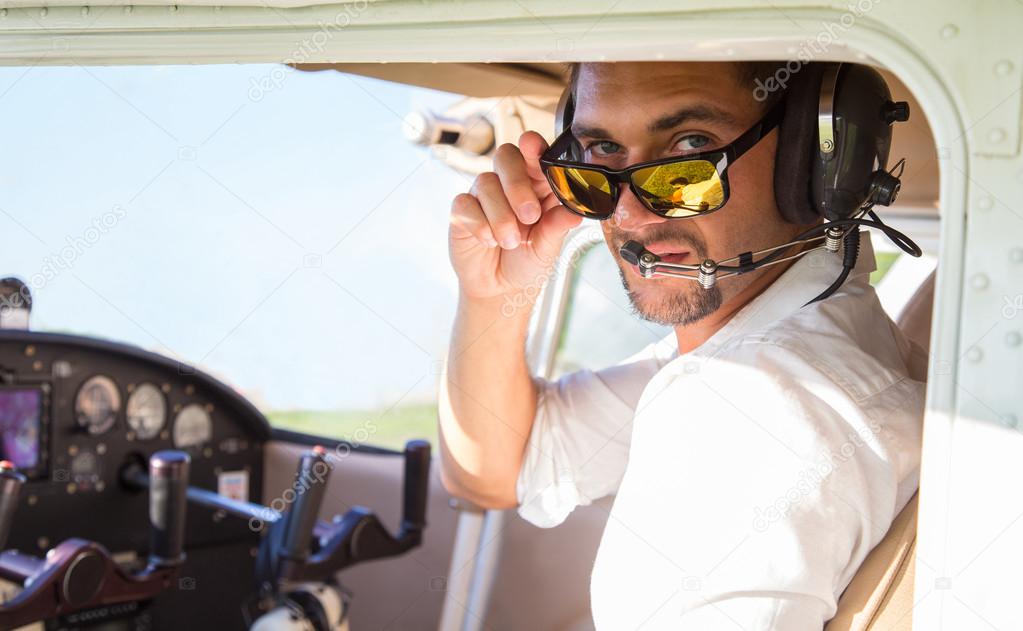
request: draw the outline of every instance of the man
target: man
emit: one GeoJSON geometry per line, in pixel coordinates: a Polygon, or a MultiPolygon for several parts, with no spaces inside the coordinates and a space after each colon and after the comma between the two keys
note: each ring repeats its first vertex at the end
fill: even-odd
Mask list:
{"type": "MultiPolygon", "coordinates": [[[[832,283],[841,270],[841,257],[819,250],[796,260],[719,281],[711,291],[685,278],[644,277],[618,254],[621,244],[634,239],[666,260],[683,263],[718,260],[784,243],[808,227],[786,223],[776,206],[773,188],[777,131],[772,131],[728,168],[730,198],[719,211],[678,219],[656,215],[623,185],[612,218],[600,223],[635,310],[641,317],[673,326],[674,336],[611,368],[570,374],[553,383],[529,376],[524,351],[530,309],[501,310],[511,296],[518,305],[549,272],[567,232],[581,221],[555,198],[538,162],[548,145],[533,131],[497,149],[493,173],[484,173],[452,203],[449,253],[460,282],[460,299],[441,396],[442,478],[450,491],[491,509],[517,507],[524,518],[546,528],[560,523],[574,507],[616,493],[591,577],[592,610],[597,629],[743,629],[818,630],[835,614],[837,598],[917,487],[925,359],[885,315],[868,281],[875,257],[865,233],[858,265],[841,288],[825,300],[803,306],[832,283]]],[[[758,63],[584,63],[572,72],[576,107],[571,129],[589,162],[617,169],[641,162],[725,146],[760,120],[771,103],[754,99],[758,63]]]]}

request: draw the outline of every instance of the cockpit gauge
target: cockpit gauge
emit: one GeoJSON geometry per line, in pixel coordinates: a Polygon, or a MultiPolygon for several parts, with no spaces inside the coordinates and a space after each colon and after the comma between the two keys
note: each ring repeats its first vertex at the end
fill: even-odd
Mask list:
{"type": "Polygon", "coordinates": [[[89,434],[96,435],[104,433],[113,426],[121,406],[121,396],[117,386],[111,378],[101,375],[97,375],[88,379],[80,388],[75,399],[75,414],[78,425],[88,431],[89,434]]]}
{"type": "Polygon", "coordinates": [[[209,413],[200,405],[194,403],[186,406],[179,412],[174,422],[173,433],[173,442],[175,447],[180,448],[196,447],[210,441],[212,437],[212,420],[209,413]]]}
{"type": "Polygon", "coordinates": [[[142,383],[137,385],[128,398],[126,405],[126,413],[127,423],[137,439],[148,440],[157,436],[164,427],[167,416],[167,403],[159,387],[151,383],[142,383]]]}
{"type": "Polygon", "coordinates": [[[70,462],[70,477],[72,482],[80,489],[85,490],[94,488],[100,480],[100,459],[95,452],[84,450],[77,453],[70,462]]]}

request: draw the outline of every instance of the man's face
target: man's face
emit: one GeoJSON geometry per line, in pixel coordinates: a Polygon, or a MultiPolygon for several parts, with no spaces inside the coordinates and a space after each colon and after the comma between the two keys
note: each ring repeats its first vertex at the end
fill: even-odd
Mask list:
{"type": "MultiPolygon", "coordinates": [[[[764,115],[765,105],[753,98],[752,87],[741,82],[735,64],[727,63],[620,62],[599,64],[586,63],[580,68],[576,91],[577,105],[571,128],[584,149],[583,160],[617,168],[664,157],[710,150],[729,144],[764,115]]],[[[663,218],[647,210],[626,186],[622,190],[614,217],[601,223],[605,239],[619,267],[625,287],[638,314],[647,319],[672,326],[684,326],[708,316],[748,287],[761,272],[755,272],[722,280],[709,290],[690,280],[666,277],[643,278],[636,267],[621,259],[618,250],[626,241],[636,240],[668,262],[696,264],[708,258],[718,261],[788,241],[800,228],[786,223],[775,206],[773,180],[776,133],[770,134],[728,168],[729,198],[724,207],[705,216],[679,219],[663,218]]]]}

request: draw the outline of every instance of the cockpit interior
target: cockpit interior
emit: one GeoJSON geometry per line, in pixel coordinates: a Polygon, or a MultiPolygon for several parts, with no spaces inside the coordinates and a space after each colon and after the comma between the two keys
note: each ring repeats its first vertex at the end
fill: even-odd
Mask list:
{"type": "MultiPolygon", "coordinates": [[[[569,43],[544,57],[487,54],[379,61],[318,51],[311,36],[283,61],[240,56],[229,63],[138,52],[138,57],[6,58],[0,72],[0,109],[16,122],[0,159],[7,200],[0,203],[0,554],[0,629],[125,631],[160,630],[591,630],[589,575],[614,497],[581,506],[558,528],[538,529],[510,510],[486,510],[449,492],[438,477],[437,390],[458,295],[444,242],[451,199],[492,165],[495,149],[532,129],[553,141],[556,113],[568,80],[565,61],[591,56],[569,43]]],[[[891,161],[905,159],[900,193],[882,217],[921,246],[922,256],[912,257],[876,238],[877,271],[870,276],[885,311],[914,342],[931,351],[929,388],[964,362],[986,362],[978,340],[951,357],[934,315],[963,272],[944,245],[958,232],[953,189],[941,182],[954,165],[938,109],[912,76],[848,47],[831,54],[847,63],[875,66],[911,115],[893,131],[891,161]]],[[[598,226],[583,222],[563,249],[558,271],[538,292],[527,350],[532,372],[550,380],[583,368],[612,365],[672,330],[634,318],[598,226]]],[[[914,496],[844,593],[828,631],[913,629],[915,603],[942,574],[918,559],[918,502],[914,496]]],[[[49,13],[17,1],[0,16],[34,16],[124,21],[172,5],[117,6],[105,18],[62,2],[49,13]]],[[[991,337],[1012,346],[1013,318],[1023,306],[1009,289],[991,337]]],[[[999,429],[1017,435],[1019,420],[1003,406],[984,404],[999,429]]],[[[206,10],[189,29],[197,32],[216,23],[215,7],[181,5],[184,18],[206,10]]],[[[401,2],[355,3],[387,25],[386,7],[415,13],[401,2]]],[[[427,48],[438,45],[423,25],[405,25],[427,48]]],[[[752,38],[729,54],[758,59],[752,38]]],[[[271,3],[265,12],[297,16],[303,9],[271,3]]],[[[972,291],[984,291],[995,279],[971,277],[972,291]]],[[[323,27],[324,39],[345,38],[349,31],[323,27]]],[[[982,193],[980,213],[1003,204],[982,193]]]]}

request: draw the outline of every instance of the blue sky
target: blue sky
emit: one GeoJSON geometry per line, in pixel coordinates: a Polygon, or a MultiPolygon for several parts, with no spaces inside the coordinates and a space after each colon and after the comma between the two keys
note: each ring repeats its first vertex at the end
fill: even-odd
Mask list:
{"type": "Polygon", "coordinates": [[[437,361],[443,358],[456,296],[455,278],[447,262],[446,237],[450,199],[470,182],[403,138],[400,118],[413,109],[443,110],[460,96],[330,72],[306,73],[266,65],[0,69],[0,112],[5,120],[0,166],[1,275],[17,275],[36,287],[32,328],[75,332],[121,340],[202,365],[269,409],[366,408],[434,397],[437,361]],[[270,75],[284,80],[267,94],[256,94],[252,85],[270,75]]]}

